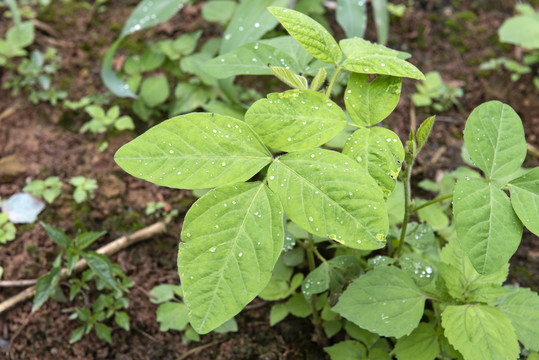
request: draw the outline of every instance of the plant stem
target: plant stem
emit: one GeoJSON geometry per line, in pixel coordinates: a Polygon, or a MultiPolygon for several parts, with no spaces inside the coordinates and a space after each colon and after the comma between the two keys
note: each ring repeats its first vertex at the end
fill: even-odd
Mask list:
{"type": "Polygon", "coordinates": [[[453,197],[453,194],[447,194],[449,195],[442,196],[434,199],[422,204],[421,205],[416,207],[412,210],[411,209],[411,213],[414,213],[421,209],[422,209],[436,203],[449,199],[453,197]]]}
{"type": "Polygon", "coordinates": [[[401,231],[399,243],[396,251],[395,252],[394,257],[396,258],[400,257],[406,233],[408,222],[411,212],[410,206],[411,200],[411,178],[412,170],[414,159],[412,159],[410,164],[405,164],[407,165],[405,171],[403,179],[404,190],[405,210],[401,231]]]}
{"type": "Polygon", "coordinates": [[[330,98],[331,97],[331,93],[335,82],[342,68],[340,66],[336,68],[329,83],[328,87],[326,91],[326,97],[330,98]]]}
{"type": "MultiPolygon", "coordinates": [[[[326,338],[321,325],[321,320],[318,312],[316,308],[316,301],[317,297],[315,294],[311,294],[310,300],[310,304],[313,318],[312,321],[315,328],[316,334],[319,340],[323,345],[327,345],[327,338],[326,338]]],[[[316,267],[314,256],[316,250],[314,244],[313,235],[309,233],[306,250],[308,263],[310,272],[314,271],[316,267]]]]}

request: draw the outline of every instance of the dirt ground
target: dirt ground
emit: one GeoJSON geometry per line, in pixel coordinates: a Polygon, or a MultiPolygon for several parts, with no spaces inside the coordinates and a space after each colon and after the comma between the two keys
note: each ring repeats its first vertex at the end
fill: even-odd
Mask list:
{"type": "MultiPolygon", "coordinates": [[[[144,213],[147,202],[163,201],[180,212],[166,230],[111,257],[135,284],[129,295],[130,305],[127,311],[132,321],[130,333],[112,325],[112,345],[99,341],[93,333],[71,347],[67,341],[78,324],[68,319],[68,312],[76,303],[60,304],[51,300],[30,316],[31,300],[22,303],[0,315],[0,355],[11,345],[14,359],[271,359],[328,359],[322,347],[312,341],[313,328],[309,320],[290,317],[273,327],[269,326],[269,303],[256,299],[237,316],[239,332],[201,336],[201,342],[182,343],[179,331],[161,332],[155,318],[156,306],[149,301],[148,293],[155,285],[163,283],[177,284],[176,253],[183,216],[194,199],[190,192],[163,188],[129,176],[115,165],[112,155],[119,147],[134,137],[134,133],[123,132],[119,135],[90,135],[77,132],[84,120],[83,114],[44,104],[34,106],[23,95],[13,98],[6,90],[0,90],[0,160],[12,155],[20,165],[11,173],[0,171],[0,196],[4,199],[21,190],[28,181],[56,176],[65,182],[77,174],[96,179],[99,185],[94,198],[84,205],[75,205],[66,188],[62,197],[40,215],[40,219],[63,229],[71,236],[78,231],[108,231],[95,245],[99,246],[160,220],[144,213]],[[106,137],[110,144],[106,151],[99,152],[97,143],[106,137]]],[[[414,173],[415,179],[432,179],[463,164],[460,154],[464,124],[470,111],[483,102],[496,99],[512,106],[523,119],[528,144],[536,150],[539,146],[539,102],[530,75],[512,83],[507,72],[483,73],[478,68],[479,64],[494,56],[516,56],[513,47],[499,45],[495,31],[512,12],[512,1],[415,1],[415,11],[407,12],[404,18],[392,20],[389,46],[410,52],[414,64],[425,73],[432,70],[438,70],[446,82],[461,86],[465,90],[459,106],[439,114],[431,137],[420,157],[414,173]]],[[[70,100],[105,91],[99,76],[100,60],[137,1],[113,1],[108,3],[106,12],[96,14],[93,20],[88,11],[77,10],[59,19],[39,19],[35,48],[54,46],[62,57],[60,76],[66,79],[70,100]]],[[[0,248],[0,265],[4,267],[4,280],[35,279],[49,269],[58,249],[40,226],[18,226],[17,239],[0,248]]],[[[511,262],[510,282],[539,290],[539,239],[526,231],[521,246],[511,262]]],[[[206,36],[218,33],[220,28],[202,22],[199,5],[186,8],[169,22],[145,33],[159,38],[172,37],[201,28],[206,36]]],[[[415,90],[415,81],[405,80],[400,104],[389,120],[390,127],[403,139],[407,137],[410,121],[410,96],[415,90]]],[[[0,302],[18,293],[22,287],[0,288],[0,302]]],[[[537,153],[528,155],[525,166],[539,166],[539,159],[537,153]]],[[[431,114],[419,108],[416,114],[418,123],[431,114]]],[[[4,33],[10,23],[0,20],[0,33],[4,33]]],[[[9,73],[0,67],[0,76],[4,82],[9,73]]],[[[375,40],[375,33],[370,29],[367,37],[375,40]]],[[[332,14],[328,12],[328,20],[333,23],[332,14]]],[[[337,337],[330,340],[337,342],[343,338],[337,337]]]]}

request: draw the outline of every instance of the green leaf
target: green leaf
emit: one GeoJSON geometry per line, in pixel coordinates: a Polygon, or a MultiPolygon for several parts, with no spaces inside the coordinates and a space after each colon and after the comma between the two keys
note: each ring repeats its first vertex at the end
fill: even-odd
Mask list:
{"type": "Polygon", "coordinates": [[[271,75],[272,73],[269,66],[279,66],[288,67],[293,71],[297,73],[301,70],[293,58],[278,48],[261,42],[250,43],[245,44],[225,54],[210,60],[204,64],[204,71],[218,79],[223,79],[238,75],[271,75]]]}
{"type": "Polygon", "coordinates": [[[283,320],[289,313],[286,304],[282,303],[275,303],[271,308],[269,318],[270,322],[270,326],[273,326],[283,320]]]}
{"type": "Polygon", "coordinates": [[[142,0],[137,6],[123,26],[120,36],[120,38],[140,30],[160,24],[172,18],[183,6],[186,1],[184,0],[161,0],[157,2],[150,0],[142,0]]]}
{"type": "Polygon", "coordinates": [[[323,144],[338,134],[346,125],[346,115],[337,104],[326,98],[323,94],[310,90],[290,90],[283,93],[268,94],[267,99],[258,100],[249,109],[245,115],[245,120],[261,138],[264,143],[271,148],[289,152],[318,146],[323,144]]]}
{"type": "Polygon", "coordinates": [[[339,318],[339,320],[335,320],[323,321],[322,325],[323,327],[324,332],[328,338],[330,338],[337,334],[342,328],[342,322],[339,318]]]}
{"type": "Polygon", "coordinates": [[[36,289],[32,308],[32,312],[36,310],[48,300],[55,291],[61,276],[61,269],[54,267],[49,272],[41,276],[37,280],[36,285],[36,289]]]}
{"type": "Polygon", "coordinates": [[[202,15],[205,20],[209,22],[218,22],[222,24],[226,24],[230,20],[236,9],[238,4],[234,1],[228,0],[218,0],[216,1],[210,1],[205,3],[202,9],[202,15]]]}
{"type": "Polygon", "coordinates": [[[71,337],[69,340],[69,344],[73,344],[81,340],[84,335],[85,331],[85,325],[84,325],[77,327],[73,332],[71,337]]]}
{"type": "Polygon", "coordinates": [[[539,351],[539,330],[537,326],[539,322],[539,295],[527,288],[505,287],[510,290],[509,295],[500,299],[498,303],[499,307],[509,318],[515,329],[516,335],[525,348],[529,350],[539,351]]]}
{"type": "Polygon", "coordinates": [[[367,11],[366,2],[354,0],[337,0],[336,16],[336,20],[343,29],[347,38],[352,38],[356,37],[363,38],[366,29],[367,21],[367,11]]]}
{"type": "Polygon", "coordinates": [[[332,293],[337,292],[341,292],[344,285],[347,281],[355,278],[359,275],[361,267],[358,259],[354,256],[338,256],[330,260],[322,263],[314,270],[308,274],[302,284],[302,292],[306,298],[310,298],[311,294],[319,294],[329,289],[332,293]]]}
{"type": "Polygon", "coordinates": [[[30,21],[25,21],[20,23],[20,24],[10,28],[6,33],[6,38],[7,42],[16,45],[17,47],[24,48],[30,45],[34,42],[34,24],[30,21]]]}
{"type": "Polygon", "coordinates": [[[501,42],[509,43],[521,46],[530,49],[535,49],[539,48],[539,17],[537,13],[533,13],[533,7],[530,13],[524,13],[512,17],[506,20],[498,30],[499,37],[501,42]],[[526,28],[526,32],[522,30],[526,28]]]}
{"type": "Polygon", "coordinates": [[[387,43],[389,31],[389,19],[388,4],[387,0],[378,0],[372,2],[373,11],[373,15],[375,22],[377,30],[377,42],[384,45],[387,43]]]}
{"type": "Polygon", "coordinates": [[[66,249],[70,247],[71,245],[71,240],[70,240],[62,229],[49,225],[43,222],[40,222],[41,225],[45,230],[51,239],[63,248],[66,249]]]}
{"type": "Polygon", "coordinates": [[[314,78],[313,78],[310,89],[317,92],[324,83],[326,79],[326,73],[325,68],[321,67],[320,68],[314,78]]]}
{"type": "Polygon", "coordinates": [[[102,231],[100,232],[86,232],[78,235],[75,239],[75,241],[77,249],[82,250],[86,248],[99,238],[106,234],[106,231],[102,231]]]}
{"type": "Polygon", "coordinates": [[[189,310],[185,304],[176,302],[166,302],[159,306],[156,313],[157,319],[160,325],[160,331],[167,331],[170,329],[174,330],[183,331],[189,322],[188,314],[189,310]]]}
{"type": "Polygon", "coordinates": [[[466,300],[471,297],[478,297],[488,289],[492,287],[500,287],[502,283],[506,280],[508,273],[509,265],[507,264],[494,273],[487,275],[480,275],[474,268],[468,257],[462,249],[458,241],[450,241],[441,251],[440,258],[443,263],[440,266],[440,273],[445,282],[450,295],[457,299],[466,300]]]}
{"type": "MultiPolygon", "coordinates": [[[[445,228],[449,225],[449,217],[447,216],[443,206],[439,203],[436,203],[421,209],[417,211],[418,216],[421,222],[429,223],[434,230],[441,230],[445,228]]],[[[422,199],[416,199],[416,206],[420,206],[427,201],[422,199]]]]}
{"type": "Polygon", "coordinates": [[[394,189],[404,156],[404,151],[403,146],[397,134],[390,130],[379,127],[372,127],[370,128],[361,128],[354,132],[343,148],[343,153],[356,161],[362,168],[366,170],[377,183],[383,192],[386,199],[394,189]]]}
{"type": "Polygon", "coordinates": [[[286,6],[290,0],[258,0],[256,1],[241,1],[233,17],[226,29],[223,35],[223,39],[219,53],[224,54],[244,44],[260,39],[265,33],[274,28],[277,22],[266,9],[271,6],[286,6]]]}
{"type": "Polygon", "coordinates": [[[193,113],[173,118],[157,125],[119,149],[115,156],[115,160],[127,173],[159,185],[176,188],[197,189],[208,188],[248,180],[271,161],[271,154],[248,125],[234,118],[206,113],[193,113]]]}
{"type": "Polygon", "coordinates": [[[515,212],[524,225],[533,233],[539,237],[539,168],[535,168],[523,176],[522,176],[509,182],[508,186],[511,196],[511,203],[515,212]]]}
{"type": "Polygon", "coordinates": [[[367,360],[367,352],[365,347],[360,343],[356,341],[352,340],[345,340],[329,347],[325,347],[324,349],[330,356],[331,360],[367,360]]]}
{"type": "Polygon", "coordinates": [[[520,351],[516,335],[510,320],[500,309],[485,305],[449,305],[442,313],[442,325],[446,331],[444,333],[451,345],[463,355],[465,359],[484,360],[494,360],[517,359],[520,351]]]}
{"type": "Polygon", "coordinates": [[[284,232],[281,206],[275,195],[263,184],[259,182],[241,183],[220,187],[209,192],[197,201],[188,212],[185,219],[179,251],[178,263],[185,301],[190,310],[190,322],[198,333],[207,333],[237,314],[248,303],[263,290],[270,279],[272,271],[282,249],[284,232]]]}
{"type": "Polygon", "coordinates": [[[350,247],[362,249],[378,249],[385,245],[385,235],[388,230],[387,215],[382,193],[372,178],[361,167],[344,155],[333,151],[318,149],[307,149],[287,154],[272,163],[268,171],[269,176],[268,185],[279,197],[286,213],[294,223],[314,234],[332,239],[350,247]]]}
{"type": "Polygon", "coordinates": [[[296,74],[291,70],[284,67],[279,67],[269,66],[272,73],[280,80],[292,88],[295,89],[308,90],[308,83],[306,78],[302,76],[296,74]]]}
{"type": "Polygon", "coordinates": [[[475,179],[467,177],[458,181],[454,190],[453,210],[455,218],[456,230],[461,245],[476,270],[482,274],[489,274],[495,272],[505,265],[519,246],[523,230],[522,224],[512,209],[510,201],[506,194],[495,184],[482,179],[475,179]]]}
{"type": "Polygon", "coordinates": [[[126,312],[122,311],[118,311],[116,312],[115,313],[115,320],[116,324],[125,330],[128,331],[130,330],[130,321],[129,316],[126,312]]]}
{"type": "Polygon", "coordinates": [[[333,310],[360,327],[384,336],[393,336],[397,338],[410,334],[417,326],[423,315],[424,305],[426,298],[405,271],[394,267],[378,267],[355,280],[346,290],[333,310]]]}
{"type": "Polygon", "coordinates": [[[435,244],[435,235],[433,230],[429,223],[419,224],[415,222],[408,223],[408,225],[406,233],[405,242],[409,244],[415,248],[422,251],[426,250],[435,244]]]}
{"type": "Polygon", "coordinates": [[[110,328],[105,324],[101,323],[96,323],[95,326],[95,331],[98,338],[107,342],[110,344],[112,343],[110,328]]]}
{"type": "Polygon", "coordinates": [[[430,133],[435,120],[435,116],[431,116],[424,121],[422,123],[417,131],[416,135],[418,147],[416,152],[419,152],[426,141],[430,133]]]}
{"type": "Polygon", "coordinates": [[[177,286],[166,284],[162,284],[155,286],[150,292],[150,294],[154,296],[156,298],[150,297],[150,301],[155,304],[158,304],[166,302],[175,298],[175,289],[177,286]]]}
{"type": "Polygon", "coordinates": [[[123,130],[134,130],[135,126],[131,117],[127,116],[122,116],[114,122],[114,127],[118,130],[122,131],[123,130]]]}
{"type": "Polygon", "coordinates": [[[289,299],[285,304],[289,312],[294,316],[304,318],[312,314],[312,309],[310,305],[306,300],[304,296],[300,293],[297,293],[289,299]]]}
{"type": "Polygon", "coordinates": [[[418,327],[409,335],[401,338],[397,340],[393,353],[395,354],[398,360],[434,360],[439,354],[438,336],[432,326],[427,323],[420,323],[418,327]]]}
{"type": "Polygon", "coordinates": [[[88,265],[96,275],[106,283],[110,288],[120,291],[116,282],[115,278],[113,274],[112,264],[108,258],[104,255],[93,252],[86,252],[81,254],[86,261],[87,261],[88,265]]]}
{"type": "Polygon", "coordinates": [[[399,101],[401,90],[402,79],[398,77],[378,75],[374,80],[370,81],[368,76],[364,74],[352,73],[349,79],[344,98],[346,107],[351,119],[358,124],[365,126],[375,125],[387,117],[395,108],[399,101]]]}
{"type": "Polygon", "coordinates": [[[158,76],[154,76],[146,78],[141,84],[140,95],[141,98],[147,106],[151,107],[155,107],[165,102],[168,97],[170,93],[168,82],[165,76],[162,75],[158,76]]]}
{"type": "Polygon", "coordinates": [[[308,52],[316,58],[327,63],[338,65],[343,57],[340,49],[335,40],[324,27],[306,15],[290,9],[274,7],[267,8],[279,21],[292,37],[294,37],[304,48],[308,52]]]}
{"type": "Polygon", "coordinates": [[[498,101],[489,101],[475,108],[467,119],[464,132],[464,140],[470,156],[475,163],[485,174],[489,179],[498,179],[508,175],[519,169],[526,155],[526,144],[523,126],[518,114],[509,106],[498,101]]]}
{"type": "Polygon", "coordinates": [[[298,41],[291,36],[286,35],[267,39],[263,39],[259,42],[275,47],[289,56],[294,60],[294,64],[297,64],[299,72],[309,70],[309,63],[314,59],[298,42],[298,41]]]}
{"type": "Polygon", "coordinates": [[[374,44],[366,40],[358,38],[341,40],[339,44],[346,58],[342,66],[343,68],[352,72],[368,74],[375,74],[388,75],[400,77],[405,77],[422,80],[426,77],[413,65],[400,58],[401,54],[397,51],[378,44],[374,44]]]}

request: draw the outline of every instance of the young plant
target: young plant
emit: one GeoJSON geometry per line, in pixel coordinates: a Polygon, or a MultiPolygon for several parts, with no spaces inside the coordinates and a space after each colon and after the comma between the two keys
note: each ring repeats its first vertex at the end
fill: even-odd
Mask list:
{"type": "Polygon", "coordinates": [[[461,88],[446,84],[444,84],[442,77],[436,70],[425,74],[425,80],[420,84],[416,84],[417,92],[411,95],[415,106],[420,107],[427,107],[431,108],[437,112],[440,112],[448,110],[454,105],[460,105],[458,98],[463,96],[463,91],[461,88]]]}
{"type": "Polygon", "coordinates": [[[71,286],[68,300],[73,301],[80,292],[91,290],[88,284],[93,278],[97,289],[101,294],[92,306],[92,310],[85,308],[75,307],[75,311],[69,318],[78,320],[84,324],[74,330],[69,343],[77,342],[86,334],[95,328],[96,334],[100,339],[111,342],[109,327],[102,322],[114,316],[115,322],[124,329],[129,330],[129,316],[123,310],[129,306],[129,300],[124,296],[133,284],[125,275],[116,263],[114,264],[105,256],[86,249],[106,232],[88,232],[77,235],[72,241],[61,229],[42,223],[40,223],[54,242],[60,246],[60,251],[53,263],[53,268],[47,273],[39,277],[36,284],[36,291],[32,311],[36,310],[50,298],[53,298],[66,301],[59,284],[60,280],[72,277],[78,262],[81,258],[85,260],[90,268],[83,273],[80,279],[74,278],[69,279],[71,286]],[[104,294],[105,290],[110,294],[104,294]]]}
{"type": "Polygon", "coordinates": [[[83,176],[77,176],[70,179],[70,184],[75,187],[73,194],[73,198],[77,203],[81,203],[85,201],[94,196],[94,192],[98,187],[96,180],[87,178],[83,176]]]}
{"type": "Polygon", "coordinates": [[[28,192],[35,197],[42,197],[51,205],[57,197],[60,196],[61,192],[62,183],[57,176],[51,176],[44,180],[34,180],[25,186],[23,189],[24,192],[28,192]]]}
{"type": "Polygon", "coordinates": [[[8,29],[5,39],[0,39],[0,66],[4,66],[8,64],[8,59],[15,57],[25,56],[27,53],[25,49],[34,42],[34,24],[30,21],[21,21],[20,13],[15,0],[5,1],[10,8],[14,23],[14,26],[8,29]]]}
{"type": "Polygon", "coordinates": [[[434,227],[410,222],[411,216],[452,197],[446,195],[421,204],[412,200],[411,179],[413,165],[433,126],[434,116],[424,121],[416,132],[413,128],[404,148],[397,134],[377,125],[391,113],[399,101],[402,77],[425,79],[418,69],[403,59],[410,55],[356,38],[336,41],[324,27],[305,15],[287,8],[272,7],[268,9],[308,53],[325,65],[318,65],[310,84],[300,66],[311,62],[300,50],[285,53],[261,41],[249,43],[208,62],[206,67],[222,76],[256,72],[273,73],[295,89],[271,94],[253,104],[245,113],[245,121],[213,113],[191,113],[162,122],[118,150],[114,160],[130,174],[162,186],[191,189],[213,188],[194,203],[184,219],[178,255],[179,273],[190,324],[199,334],[210,332],[233,317],[257,295],[268,300],[291,299],[272,308],[271,323],[275,323],[289,314],[303,317],[311,314],[320,342],[344,328],[353,339],[327,348],[333,360],[350,358],[342,354],[355,354],[361,359],[392,351],[401,359],[446,357],[474,359],[502,354],[504,359],[518,357],[518,338],[528,350],[536,350],[538,335],[531,322],[539,316],[539,296],[527,290],[501,287],[507,273],[507,261],[517,248],[523,221],[533,233],[539,220],[532,210],[538,204],[537,168],[517,179],[509,179],[521,165],[526,152],[522,124],[509,107],[497,102],[487,103],[472,113],[466,127],[465,141],[473,161],[485,173],[487,180],[459,180],[454,190],[456,234],[448,234],[449,243],[435,241],[434,227]],[[350,72],[343,99],[352,124],[342,109],[329,98],[341,72],[350,72]],[[342,153],[321,148],[348,126],[357,128],[345,142],[342,153]],[[306,257],[310,274],[293,274],[293,267],[301,265],[306,257]],[[323,92],[314,91],[324,85],[326,72],[331,78],[323,92]],[[506,187],[513,193],[511,202],[500,188],[506,187]],[[424,354],[408,350],[428,347],[424,354]],[[330,260],[323,255],[335,248],[330,260]],[[329,243],[324,252],[317,249],[329,243]]]}
{"type": "Polygon", "coordinates": [[[81,127],[80,131],[83,132],[89,131],[95,134],[99,133],[103,133],[111,129],[122,131],[123,130],[134,130],[134,125],[133,120],[127,115],[120,116],[120,111],[119,106],[113,106],[106,112],[101,106],[95,105],[89,105],[84,107],[84,110],[91,116],[91,120],[87,122],[81,127]]]}
{"type": "Polygon", "coordinates": [[[5,244],[9,241],[11,241],[15,239],[16,232],[16,228],[14,224],[8,220],[9,217],[7,213],[0,212],[0,244],[5,244]]]}

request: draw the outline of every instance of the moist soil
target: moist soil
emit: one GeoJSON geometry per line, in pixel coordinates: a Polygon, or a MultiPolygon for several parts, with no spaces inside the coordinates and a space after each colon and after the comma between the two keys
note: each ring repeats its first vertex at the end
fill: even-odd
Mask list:
{"type": "MultiPolygon", "coordinates": [[[[182,342],[182,334],[175,331],[161,332],[155,317],[156,305],[150,302],[148,295],[153,286],[163,283],[178,284],[176,254],[183,217],[194,199],[191,192],[160,187],[129,176],[114,164],[113,155],[118,148],[136,136],[135,132],[104,135],[82,134],[78,131],[86,119],[85,114],[46,104],[32,105],[24,94],[14,97],[7,90],[0,90],[0,196],[4,199],[21,190],[31,180],[57,176],[66,184],[72,176],[80,175],[97,180],[99,187],[92,199],[81,205],[74,204],[67,184],[61,196],[40,215],[39,219],[64,229],[71,237],[79,231],[108,231],[95,245],[99,247],[117,238],[159,221],[158,217],[144,215],[147,202],[163,201],[168,209],[177,209],[179,214],[168,226],[166,231],[121,251],[111,257],[135,284],[129,294],[131,331],[122,330],[111,322],[112,346],[100,340],[92,333],[73,345],[67,345],[72,332],[79,324],[68,318],[74,307],[92,303],[96,292],[90,292],[84,298],[63,304],[51,300],[33,314],[31,300],[22,302],[0,315],[0,354],[17,359],[328,359],[323,347],[313,339],[314,330],[308,318],[302,319],[290,316],[273,327],[269,327],[269,303],[256,299],[236,317],[239,330],[232,333],[203,335],[200,342],[182,342]],[[98,143],[106,139],[110,146],[103,152],[98,151],[98,143]]],[[[511,82],[509,73],[502,71],[485,72],[479,69],[479,64],[493,57],[521,58],[522,50],[499,44],[495,30],[513,13],[513,1],[416,1],[414,10],[406,12],[403,18],[392,19],[389,46],[414,54],[410,61],[425,73],[432,70],[439,70],[445,82],[462,87],[465,92],[458,105],[438,114],[433,132],[418,160],[414,173],[414,179],[439,179],[443,173],[463,165],[461,158],[462,132],[466,118],[475,107],[488,100],[499,100],[512,106],[522,118],[530,150],[524,166],[538,166],[539,104],[531,76],[524,76],[517,82],[511,82]]],[[[93,12],[74,6],[59,6],[36,19],[36,41],[32,48],[55,47],[62,59],[57,82],[67,88],[70,99],[78,99],[86,95],[105,92],[99,73],[101,59],[138,1],[107,2],[105,12],[93,12]]],[[[0,248],[0,264],[4,269],[3,280],[36,279],[50,268],[58,250],[40,225],[18,225],[17,239],[0,248]]],[[[173,38],[201,28],[205,37],[216,36],[222,29],[201,19],[199,4],[187,7],[168,22],[134,36],[134,40],[173,38]]],[[[539,290],[539,239],[525,230],[520,248],[512,258],[509,282],[539,290]]],[[[411,113],[410,96],[415,90],[415,82],[405,79],[400,103],[387,123],[404,140],[409,132],[411,115],[419,123],[433,113],[424,107],[411,113]]],[[[260,79],[245,77],[238,80],[264,93],[268,90],[260,79]]],[[[0,291],[0,302],[24,290],[19,287],[2,287],[0,291]]],[[[4,35],[11,22],[3,18],[0,22],[0,33],[4,35]]],[[[330,11],[326,18],[339,36],[340,32],[330,11]]],[[[0,68],[2,83],[11,75],[6,69],[0,68]]],[[[366,38],[374,40],[375,34],[370,25],[366,38]]],[[[344,338],[337,336],[329,341],[334,344],[344,338]]],[[[137,130],[143,131],[146,125],[141,123],[137,130]]],[[[121,50],[116,60],[123,61],[121,50]]]]}

